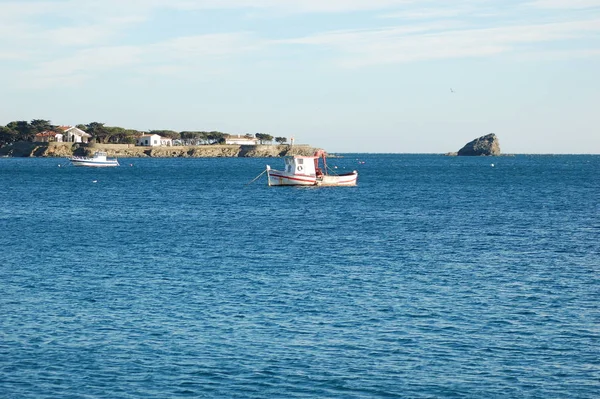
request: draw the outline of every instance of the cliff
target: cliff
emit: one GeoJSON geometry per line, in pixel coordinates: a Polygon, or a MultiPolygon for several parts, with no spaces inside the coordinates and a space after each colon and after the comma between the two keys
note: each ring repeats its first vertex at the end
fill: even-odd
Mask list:
{"type": "Polygon", "coordinates": [[[105,151],[109,157],[127,158],[142,157],[278,157],[290,155],[301,155],[310,156],[318,149],[307,145],[259,145],[255,146],[239,145],[213,145],[193,146],[147,147],[124,144],[93,144],[71,143],[42,143],[18,142],[0,148],[0,156],[27,157],[68,157],[73,155],[90,156],[96,151],[105,151]]]}
{"type": "Polygon", "coordinates": [[[462,148],[458,151],[457,156],[497,156],[501,154],[500,147],[498,139],[494,133],[490,133],[490,134],[483,136],[472,141],[468,143],[462,148]]]}

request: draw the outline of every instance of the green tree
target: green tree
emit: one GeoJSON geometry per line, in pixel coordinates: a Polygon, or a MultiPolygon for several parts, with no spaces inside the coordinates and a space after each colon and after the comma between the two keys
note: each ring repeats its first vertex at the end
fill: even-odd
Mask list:
{"type": "Polygon", "coordinates": [[[85,125],[86,129],[81,129],[92,135],[95,140],[100,143],[107,143],[110,138],[110,131],[106,128],[104,123],[94,122],[88,123],[90,124],[85,125]]]}
{"type": "Polygon", "coordinates": [[[287,142],[287,138],[283,137],[276,137],[275,140],[278,144],[283,144],[287,142]]]}
{"type": "Polygon", "coordinates": [[[203,132],[195,131],[182,131],[180,134],[183,141],[185,145],[196,145],[203,141],[204,141],[204,137],[203,132]]]}
{"type": "Polygon", "coordinates": [[[256,133],[255,136],[259,141],[261,145],[262,144],[271,143],[273,140],[273,136],[272,136],[268,134],[260,133],[256,133]]]}
{"type": "Polygon", "coordinates": [[[31,125],[26,121],[13,121],[5,126],[10,129],[15,135],[15,141],[26,141],[33,142],[36,133],[32,129],[31,125]]]}
{"type": "Polygon", "coordinates": [[[155,134],[159,135],[163,137],[174,139],[180,139],[182,135],[178,132],[170,130],[152,130],[147,134],[155,134]]]}
{"type": "Polygon", "coordinates": [[[49,120],[37,119],[35,119],[31,121],[30,126],[31,131],[35,134],[40,133],[46,131],[52,131],[57,128],[55,127],[57,126],[52,125],[49,120]]]}
{"type": "Polygon", "coordinates": [[[13,131],[9,128],[4,126],[0,126],[0,147],[1,147],[7,144],[10,144],[16,141],[16,135],[14,131],[13,131]]]}
{"type": "Polygon", "coordinates": [[[130,135],[121,139],[120,143],[123,144],[135,144],[136,142],[136,137],[132,135],[130,135]]]}
{"type": "Polygon", "coordinates": [[[222,144],[225,142],[226,134],[216,131],[211,131],[206,135],[207,141],[211,144],[222,144]]]}

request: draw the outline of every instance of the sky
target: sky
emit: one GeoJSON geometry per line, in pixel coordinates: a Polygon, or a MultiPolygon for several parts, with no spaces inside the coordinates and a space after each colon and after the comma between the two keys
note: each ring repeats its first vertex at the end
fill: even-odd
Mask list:
{"type": "Polygon", "coordinates": [[[214,130],[232,134],[265,133],[341,153],[443,153],[457,151],[467,142],[489,133],[496,133],[503,153],[600,153],[600,0],[124,0],[0,0],[0,126],[19,120],[47,119],[56,125],[72,125],[96,122],[138,130],[214,130]]]}

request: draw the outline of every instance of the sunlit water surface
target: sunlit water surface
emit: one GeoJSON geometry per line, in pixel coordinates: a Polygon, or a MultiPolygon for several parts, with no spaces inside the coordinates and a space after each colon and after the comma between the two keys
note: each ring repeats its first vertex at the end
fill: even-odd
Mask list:
{"type": "Polygon", "coordinates": [[[63,159],[0,159],[0,398],[476,398],[600,398],[600,156],[530,156],[470,158],[423,155],[346,154],[329,162],[340,171],[359,170],[359,185],[353,188],[268,188],[264,176],[248,185],[268,165],[281,168],[282,159],[121,159],[122,167],[102,170],[61,166],[63,159]]]}

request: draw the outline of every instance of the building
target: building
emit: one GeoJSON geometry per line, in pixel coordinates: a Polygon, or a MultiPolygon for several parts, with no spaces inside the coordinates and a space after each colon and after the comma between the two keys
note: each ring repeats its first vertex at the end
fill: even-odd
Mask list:
{"type": "Polygon", "coordinates": [[[157,134],[147,134],[140,137],[136,139],[136,145],[139,146],[173,146],[173,141],[169,138],[163,137],[157,134]]]}
{"type": "Polygon", "coordinates": [[[55,131],[49,130],[47,130],[36,134],[35,137],[34,141],[37,142],[62,142],[63,140],[63,134],[55,131]]]}
{"type": "Polygon", "coordinates": [[[225,144],[244,145],[257,145],[259,140],[253,137],[252,137],[237,135],[238,136],[231,135],[225,138],[225,144]]]}
{"type": "Polygon", "coordinates": [[[76,127],[70,126],[59,126],[57,129],[58,132],[62,134],[61,141],[67,142],[80,143],[88,143],[92,136],[84,131],[76,127]]]}

